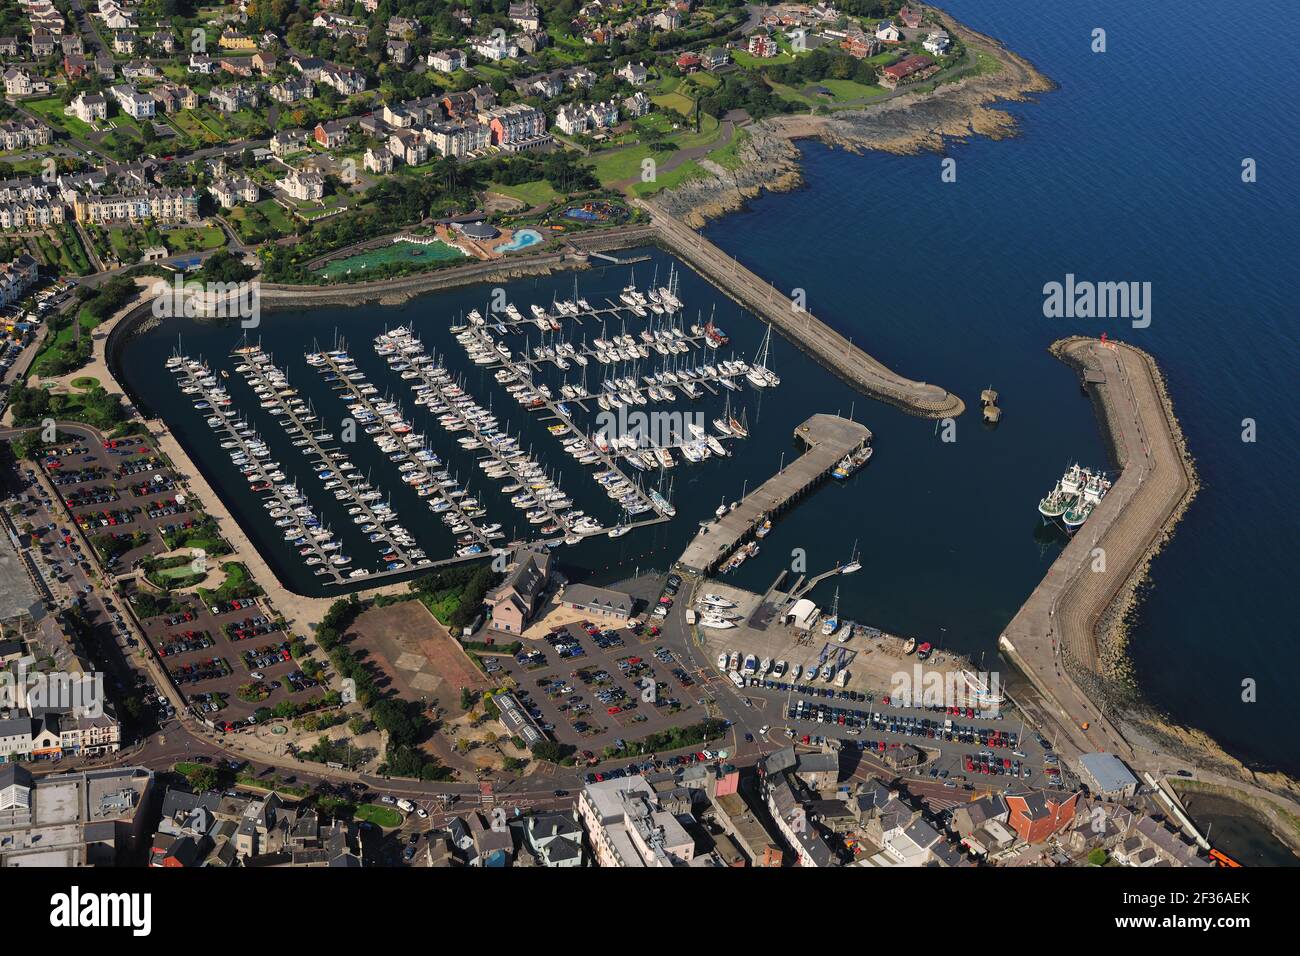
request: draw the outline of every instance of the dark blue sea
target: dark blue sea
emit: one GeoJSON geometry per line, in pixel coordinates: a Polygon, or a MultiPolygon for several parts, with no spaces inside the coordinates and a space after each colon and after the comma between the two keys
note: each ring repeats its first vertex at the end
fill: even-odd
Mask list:
{"type": "MultiPolygon", "coordinates": [[[[1045,355],[1046,345],[1061,334],[1106,332],[1150,350],[1162,367],[1204,486],[1173,540],[1155,563],[1130,647],[1143,690],[1174,718],[1204,729],[1244,759],[1300,771],[1294,704],[1300,661],[1295,651],[1296,468],[1300,446],[1300,410],[1294,393],[1300,361],[1293,285],[1300,234],[1296,181],[1300,121],[1293,44],[1297,7],[1288,0],[1269,0],[1251,7],[1254,28],[1207,31],[1224,9],[1208,2],[1018,4],[952,0],[945,6],[955,17],[1025,55],[1060,86],[1036,102],[1009,106],[1021,124],[1018,138],[950,145],[958,179],[941,183],[939,157],[858,156],[812,144],[804,149],[807,189],[762,198],[707,230],[708,236],[780,287],[808,289],[810,307],[902,372],[955,389],[970,402],[989,383],[1001,392],[1005,420],[990,437],[967,415],[953,447],[932,443],[922,423],[899,423],[914,440],[903,447],[881,438],[869,495],[878,499],[856,536],[897,559],[875,567],[851,603],[906,630],[928,632],[936,625],[989,642],[1022,593],[1003,586],[1028,544],[1029,500],[1069,456],[1086,462],[1097,453],[1095,427],[1073,399],[1071,376],[1045,355]],[[1152,324],[1135,330],[1129,322],[1044,319],[1042,286],[1070,274],[1095,279],[1151,281],[1152,324]],[[1107,52],[1091,52],[1091,33],[1106,29],[1107,52]],[[1245,158],[1255,159],[1257,182],[1241,181],[1245,158]],[[1242,442],[1244,418],[1256,422],[1256,442],[1242,442]],[[1256,702],[1243,702],[1244,681],[1258,682],[1256,702]],[[905,493],[882,478],[898,468],[905,493]]],[[[866,412],[878,427],[891,415],[874,407],[866,412]]]]}

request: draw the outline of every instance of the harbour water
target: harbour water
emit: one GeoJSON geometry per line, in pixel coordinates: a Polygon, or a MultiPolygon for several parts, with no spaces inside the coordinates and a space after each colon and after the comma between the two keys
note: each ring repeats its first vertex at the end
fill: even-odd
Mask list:
{"type": "MultiPolygon", "coordinates": [[[[1285,643],[1295,616],[1290,577],[1296,517],[1290,498],[1300,434],[1300,413],[1288,397],[1298,363],[1294,308],[1281,284],[1300,235],[1287,166],[1297,120],[1286,31],[1233,31],[1215,37],[1219,62],[1250,62],[1251,69],[1229,85],[1206,74],[1204,25],[1219,11],[1204,0],[1184,5],[1005,5],[952,0],[951,13],[1027,56],[1062,87],[1036,102],[1008,107],[1022,122],[1019,138],[952,145],[958,181],[941,182],[939,156],[855,155],[811,144],[803,148],[807,189],[757,199],[749,209],[710,225],[706,235],[779,288],[806,291],[809,308],[902,374],[940,384],[972,402],[990,384],[1001,393],[1002,422],[987,428],[972,406],[953,431],[858,396],[782,338],[773,335],[771,363],[783,380],[775,391],[739,393],[752,438],[730,444],[734,457],[676,466],[668,475],[676,519],[611,541],[602,537],[560,551],[564,565],[601,583],[674,560],[701,521],[798,453],[792,429],[814,412],[851,413],[873,430],[876,455],[865,470],[845,483],[829,483],[777,522],[758,554],[730,577],[760,592],[792,565],[816,574],[858,550],[863,569],[841,581],[840,615],[967,653],[993,656],[997,636],[1060,550],[1059,534],[1042,526],[1034,506],[1070,462],[1111,469],[1092,410],[1071,372],[1045,352],[1062,335],[1107,333],[1147,348],[1161,363],[1204,488],[1153,571],[1131,638],[1139,683],[1152,702],[1252,763],[1300,773],[1290,702],[1300,665],[1285,643]],[[1072,274],[1086,280],[1152,282],[1151,325],[1137,330],[1126,320],[1048,319],[1043,312],[1043,285],[1072,274]],[[1091,30],[1108,29],[1108,53],[1090,52],[1091,30]],[[1241,162],[1255,159],[1259,181],[1242,183],[1241,162]],[[1242,442],[1243,419],[1256,421],[1258,441],[1242,442]],[[1255,681],[1255,702],[1243,702],[1243,681],[1255,681]]],[[[402,306],[270,313],[255,334],[326,419],[344,409],[301,359],[313,339],[326,348],[338,331],[362,368],[409,402],[409,392],[370,350],[370,338],[385,327],[412,323],[425,343],[465,372],[469,391],[507,413],[545,463],[564,472],[576,505],[611,521],[603,497],[540,424],[519,411],[487,372],[470,365],[446,328],[470,308],[484,309],[488,289],[475,287],[425,297],[402,306]]],[[[184,351],[225,367],[238,332],[179,319],[128,342],[120,360],[127,382],[150,409],[162,412],[218,488],[238,479],[160,365],[180,335],[184,351]]],[[[683,271],[687,319],[715,311],[738,356],[752,359],[764,329],[702,279],[683,271]]],[[[451,540],[418,501],[401,501],[396,476],[360,441],[353,459],[394,493],[394,505],[434,557],[450,554],[451,540]]],[[[510,283],[506,295],[520,307],[572,296],[572,274],[510,283]]],[[[580,293],[593,301],[614,296],[629,279],[627,266],[580,273],[580,293]]],[[[316,587],[281,543],[267,540],[271,558],[294,587],[316,587]]],[[[673,260],[655,251],[635,268],[639,284],[666,275],[673,260]]],[[[475,478],[495,522],[519,521],[488,482],[475,478]]],[[[1262,23],[1286,20],[1284,0],[1256,6],[1262,23]]],[[[722,395],[676,406],[715,418],[722,395]]],[[[420,426],[441,449],[452,441],[426,418],[420,426]]],[[[260,509],[231,501],[236,514],[260,517],[260,509]]],[[[462,478],[474,470],[471,456],[456,465],[462,478]]],[[[830,602],[831,583],[812,597],[830,602]]],[[[231,383],[242,408],[252,400],[231,383]]],[[[274,444],[275,423],[261,429],[274,444]]]]}

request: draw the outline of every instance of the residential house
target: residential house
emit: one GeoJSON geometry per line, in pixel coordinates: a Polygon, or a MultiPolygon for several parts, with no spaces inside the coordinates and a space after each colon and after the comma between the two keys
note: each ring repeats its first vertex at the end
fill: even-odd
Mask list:
{"type": "Polygon", "coordinates": [[[679,55],[675,62],[676,67],[684,73],[691,73],[700,69],[702,62],[700,55],[693,52],[688,51],[679,55]]]}
{"type": "Polygon", "coordinates": [[[269,144],[272,155],[281,159],[292,154],[306,149],[309,139],[308,132],[301,130],[288,130],[278,132],[272,136],[269,144]]]}
{"type": "Polygon", "coordinates": [[[222,208],[233,208],[241,204],[249,204],[256,203],[260,197],[260,190],[255,181],[248,177],[240,175],[217,180],[209,186],[209,190],[222,208]]]}
{"type": "Polygon", "coordinates": [[[229,113],[234,113],[246,108],[255,109],[260,103],[259,91],[255,86],[242,84],[214,88],[209,94],[209,99],[220,112],[229,113]]]}
{"type": "Polygon", "coordinates": [[[580,867],[582,860],[582,830],[576,819],[576,814],[548,811],[534,814],[528,817],[526,827],[526,841],[529,848],[543,866],[554,868],[580,867]]]}
{"type": "Polygon", "coordinates": [[[233,50],[247,50],[252,51],[257,49],[257,42],[253,37],[242,34],[228,26],[222,33],[219,40],[220,47],[233,50]]]}
{"type": "MultiPolygon", "coordinates": [[[[193,222],[199,219],[199,193],[191,187],[176,189],[141,189],[130,193],[85,195],[74,191],[70,200],[78,222],[103,223],[140,220],[150,218],[162,222],[193,222]]],[[[153,106],[153,100],[149,97],[149,106],[153,106]]]]}
{"type": "Polygon", "coordinates": [[[679,29],[682,24],[682,15],[676,8],[670,7],[656,13],[652,20],[653,28],[666,32],[670,32],[679,29]]]}
{"type": "Polygon", "coordinates": [[[55,39],[53,35],[44,31],[39,31],[32,34],[31,45],[33,55],[35,59],[44,59],[54,54],[55,46],[55,39]]]}
{"type": "Polygon", "coordinates": [[[1074,817],[1079,797],[1079,792],[1071,793],[1041,790],[1020,794],[1008,794],[1005,798],[1009,813],[1007,823],[1022,841],[1031,844],[1040,843],[1069,824],[1074,817]]]}
{"type": "Polygon", "coordinates": [[[350,126],[347,122],[340,120],[318,123],[313,132],[313,138],[317,144],[327,149],[334,149],[343,146],[347,141],[350,134],[350,126]]]}
{"type": "Polygon", "coordinates": [[[252,67],[263,75],[269,75],[276,69],[277,63],[277,57],[273,51],[259,51],[252,56],[251,61],[252,67]]]}
{"type": "Polygon", "coordinates": [[[135,119],[141,119],[152,118],[155,114],[155,103],[152,97],[139,93],[134,86],[124,84],[112,87],[110,91],[118,103],[120,109],[127,115],[135,119]]]}
{"type": "Polygon", "coordinates": [[[896,88],[900,85],[919,81],[933,74],[938,68],[932,59],[927,56],[916,54],[905,57],[899,61],[881,70],[879,84],[890,89],[896,88]]]}
{"type": "Polygon", "coordinates": [[[769,34],[759,32],[751,35],[748,40],[747,47],[748,52],[755,57],[764,58],[775,57],[779,51],[776,43],[769,34]]]}
{"type": "Polygon", "coordinates": [[[633,86],[640,86],[646,83],[649,73],[644,64],[639,62],[635,63],[629,61],[616,71],[617,76],[633,86]]]}
{"type": "Polygon", "coordinates": [[[363,158],[363,168],[367,171],[378,174],[383,174],[391,172],[394,166],[394,156],[389,150],[368,148],[365,152],[363,158]]]}
{"type": "Polygon", "coordinates": [[[316,171],[292,169],[287,177],[279,182],[281,186],[292,198],[301,201],[318,201],[323,198],[325,181],[323,175],[316,171]]]}
{"type": "Polygon", "coordinates": [[[19,42],[17,36],[8,36],[0,37],[0,55],[15,58],[19,57],[19,42]]]}
{"type": "Polygon", "coordinates": [[[701,65],[705,70],[712,71],[727,65],[730,61],[730,53],[725,47],[711,47],[706,49],[701,59],[701,65]]]}
{"type": "Polygon", "coordinates": [[[438,123],[425,128],[424,135],[433,147],[444,157],[461,158],[485,148],[491,143],[491,127],[473,120],[463,123],[438,123]]]}
{"type": "Polygon", "coordinates": [[[409,165],[419,165],[428,160],[428,143],[421,134],[409,129],[400,129],[393,132],[389,138],[388,147],[394,157],[401,160],[409,165]]]}
{"type": "Polygon", "coordinates": [[[215,64],[212,58],[205,54],[191,54],[188,65],[188,72],[201,75],[210,75],[214,72],[215,64]]]}
{"type": "Polygon", "coordinates": [[[875,32],[875,37],[883,43],[893,44],[901,42],[901,34],[897,27],[890,21],[880,21],[877,26],[875,32]]]}
{"type": "Polygon", "coordinates": [[[923,47],[926,51],[936,55],[941,55],[946,54],[951,44],[951,40],[949,36],[945,31],[939,30],[929,34],[923,43],[923,47]]]}
{"type": "Polygon", "coordinates": [[[76,96],[68,108],[74,116],[85,123],[93,123],[107,118],[107,101],[102,94],[94,93],[88,93],[83,91],[76,96]]]}
{"type": "Polygon", "coordinates": [[[623,111],[631,118],[637,118],[648,114],[651,110],[653,103],[649,96],[642,89],[623,99],[622,104],[623,111]]]}
{"type": "Polygon", "coordinates": [[[268,91],[268,95],[272,100],[284,104],[290,104],[312,99],[314,95],[314,84],[305,77],[289,77],[284,80],[271,86],[268,91]]]}
{"type": "Polygon", "coordinates": [[[899,10],[898,16],[906,27],[910,29],[917,29],[921,26],[922,18],[922,11],[918,8],[910,5],[906,5],[899,10]]]}
{"type": "Polygon", "coordinates": [[[0,148],[9,150],[49,144],[52,140],[52,133],[49,127],[42,123],[23,117],[12,121],[0,122],[0,148]]]}
{"type": "Polygon", "coordinates": [[[412,61],[412,47],[409,41],[402,39],[389,39],[386,43],[386,53],[390,61],[396,65],[402,66],[412,61]]]}
{"type": "Polygon", "coordinates": [[[523,0],[523,2],[511,3],[508,8],[508,16],[511,21],[525,31],[537,31],[542,26],[538,6],[531,0],[523,0]]]}
{"type": "Polygon", "coordinates": [[[456,49],[447,49],[430,53],[428,57],[428,65],[437,72],[450,73],[463,69],[466,64],[465,54],[461,51],[456,49]]]}
{"type": "Polygon", "coordinates": [[[113,34],[112,43],[112,49],[115,54],[124,55],[135,55],[137,48],[137,37],[135,33],[127,31],[119,31],[113,34]]]}
{"type": "Polygon", "coordinates": [[[416,19],[400,17],[391,17],[385,27],[386,36],[393,38],[412,40],[419,36],[421,29],[420,23],[416,19]]]}
{"type": "Polygon", "coordinates": [[[508,38],[497,34],[484,37],[470,38],[470,48],[475,54],[484,59],[493,62],[517,58],[518,54],[518,46],[508,38]]]}

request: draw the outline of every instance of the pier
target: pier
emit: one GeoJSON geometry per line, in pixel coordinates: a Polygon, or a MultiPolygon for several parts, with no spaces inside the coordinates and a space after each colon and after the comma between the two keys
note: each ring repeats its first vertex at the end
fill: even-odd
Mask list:
{"type": "Polygon", "coordinates": [[[707,575],[753,533],[765,518],[775,516],[820,483],[843,457],[870,443],[871,431],[864,425],[832,414],[815,414],[795,430],[795,436],[807,446],[804,453],[746,496],[717,520],[702,527],[683,553],[677,564],[687,573],[699,576],[707,575]]]}
{"type": "Polygon", "coordinates": [[[1118,623],[1134,586],[1194,492],[1194,474],[1181,445],[1181,436],[1150,356],[1131,346],[1080,337],[1054,343],[1053,353],[1077,369],[1097,396],[1111,441],[1122,468],[1122,474],[1048,570],[1045,577],[999,637],[999,649],[1023,671],[1080,751],[1110,750],[1132,758],[1133,749],[1077,680],[1099,681],[1105,677],[1100,636],[1107,615],[1118,623]]]}
{"type": "Polygon", "coordinates": [[[788,295],[782,293],[680,221],[658,208],[652,200],[633,200],[652,215],[659,242],[698,271],[745,308],[771,322],[792,341],[853,386],[871,396],[925,418],[958,417],[966,408],[960,398],[939,386],[907,379],[889,369],[807,310],[796,308],[788,295]]]}

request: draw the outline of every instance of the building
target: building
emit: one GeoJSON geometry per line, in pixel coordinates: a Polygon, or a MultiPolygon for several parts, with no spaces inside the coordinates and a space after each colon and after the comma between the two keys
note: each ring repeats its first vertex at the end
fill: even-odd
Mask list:
{"type": "Polygon", "coordinates": [[[652,20],[652,26],[657,30],[668,32],[679,29],[682,22],[682,15],[677,9],[670,7],[655,14],[652,20]]]}
{"type": "Polygon", "coordinates": [[[292,169],[287,177],[279,182],[281,186],[289,196],[300,201],[318,201],[323,198],[325,181],[323,175],[313,170],[304,170],[292,169]]]}
{"type": "Polygon", "coordinates": [[[508,16],[511,21],[522,29],[528,31],[537,31],[542,26],[538,6],[531,0],[523,0],[523,2],[511,3],[508,8],[508,16]]]}
{"type": "Polygon", "coordinates": [[[499,34],[491,36],[472,38],[469,45],[471,50],[480,57],[491,62],[517,58],[519,50],[516,44],[511,40],[499,34]]]}
{"type": "Polygon", "coordinates": [[[1033,844],[1040,843],[1069,824],[1074,817],[1079,797],[1078,793],[1067,794],[1061,791],[1033,791],[1023,794],[1009,794],[1005,798],[1008,809],[1008,825],[1023,842],[1033,844]]]}
{"type": "Polygon", "coordinates": [[[153,772],[140,766],[33,777],[25,768],[12,764],[0,765],[0,867],[65,867],[122,865],[144,848],[147,839],[146,828],[153,787],[153,772]]]}
{"type": "Polygon", "coordinates": [[[135,33],[127,31],[118,31],[114,33],[112,40],[112,48],[114,53],[120,55],[134,55],[137,50],[137,38],[135,33]]]}
{"type": "Polygon", "coordinates": [[[537,611],[549,580],[551,557],[546,549],[522,548],[515,552],[503,582],[487,594],[486,599],[489,609],[490,626],[495,630],[516,634],[521,633],[529,620],[537,611]]]}
{"type": "Polygon", "coordinates": [[[472,121],[468,123],[448,123],[436,124],[426,128],[424,134],[434,148],[443,157],[462,158],[486,147],[491,144],[491,129],[487,125],[472,121]]]}
{"type": "Polygon", "coordinates": [[[611,589],[580,584],[566,586],[560,597],[560,603],[564,606],[588,613],[624,621],[632,616],[635,601],[629,594],[611,589]]]}
{"type": "Polygon", "coordinates": [[[546,117],[542,111],[522,103],[493,108],[481,116],[491,129],[492,143],[508,152],[517,152],[539,148],[552,143],[552,138],[546,131],[546,117]]]}
{"type": "Polygon", "coordinates": [[[34,146],[47,145],[53,140],[50,128],[41,123],[23,118],[10,121],[0,122],[0,148],[11,150],[34,146]]]}
{"type": "Polygon", "coordinates": [[[309,138],[307,132],[302,130],[287,130],[276,133],[272,136],[269,144],[272,155],[281,159],[293,153],[307,149],[309,138]]]}
{"type": "Polygon", "coordinates": [[[554,868],[565,868],[582,866],[582,830],[577,821],[576,813],[565,813],[550,811],[533,814],[528,817],[526,825],[526,844],[542,866],[554,868]]]}
{"type": "Polygon", "coordinates": [[[653,104],[650,98],[644,91],[640,90],[622,100],[622,108],[629,118],[636,118],[646,115],[651,111],[653,104]]]}
{"type": "Polygon", "coordinates": [[[525,749],[531,750],[533,746],[546,740],[546,735],[522,706],[511,691],[505,691],[493,695],[492,699],[500,714],[499,721],[508,736],[512,738],[519,737],[524,743],[525,749]]]}
{"type": "Polygon", "coordinates": [[[468,817],[468,829],[472,844],[469,862],[471,866],[486,867],[503,867],[508,865],[514,853],[514,841],[510,826],[495,821],[490,825],[486,824],[478,812],[471,812],[468,817]]]}
{"type": "Polygon", "coordinates": [[[94,224],[140,220],[150,218],[163,222],[191,222],[199,220],[199,195],[192,187],[177,189],[148,189],[132,194],[98,195],[73,194],[72,204],[77,221],[94,224]]]}
{"type": "Polygon", "coordinates": [[[394,156],[389,150],[368,148],[365,152],[363,158],[363,168],[370,173],[383,174],[391,172],[394,167],[394,156]]]}
{"type": "Polygon", "coordinates": [[[650,73],[643,63],[634,63],[630,61],[616,71],[617,77],[634,86],[640,86],[645,84],[650,73]]]}
{"type": "Polygon", "coordinates": [[[284,80],[269,86],[268,95],[272,100],[284,104],[291,104],[311,99],[314,95],[315,91],[313,83],[304,77],[289,77],[284,80]]]}
{"type": "Polygon", "coordinates": [[[319,145],[327,149],[334,149],[343,146],[347,141],[350,134],[350,127],[345,121],[338,120],[318,123],[313,132],[313,139],[319,145]]]}
{"type": "Polygon", "coordinates": [[[678,69],[685,73],[689,73],[697,71],[701,67],[702,59],[698,54],[689,51],[681,54],[676,59],[675,64],[678,69]]]}
{"type": "Polygon", "coordinates": [[[127,115],[135,119],[153,118],[155,114],[155,102],[152,97],[138,92],[134,86],[124,84],[112,87],[110,91],[118,103],[120,109],[127,115]]]}
{"type": "Polygon", "coordinates": [[[465,54],[461,51],[456,49],[448,49],[430,53],[428,57],[428,65],[436,71],[444,73],[452,73],[464,69],[466,64],[465,54]]]}
{"type": "Polygon", "coordinates": [[[776,43],[767,33],[755,33],[749,37],[747,47],[748,52],[755,57],[764,58],[775,57],[779,51],[776,43]]]}
{"type": "Polygon", "coordinates": [[[205,54],[191,54],[187,70],[191,73],[201,75],[210,75],[214,72],[216,65],[212,58],[205,54]]]}
{"type": "Polygon", "coordinates": [[[933,60],[926,56],[915,54],[906,57],[896,63],[882,69],[879,82],[883,86],[893,89],[902,84],[915,82],[930,76],[938,69],[933,60]]]}
{"type": "Polygon", "coordinates": [[[719,69],[730,63],[730,52],[724,47],[711,47],[706,49],[701,59],[701,65],[705,70],[712,71],[719,69]]]}
{"type": "Polygon", "coordinates": [[[945,31],[940,30],[929,34],[923,44],[923,48],[928,52],[937,55],[941,55],[946,54],[951,44],[951,40],[949,36],[945,31]]]}
{"type": "MultiPolygon", "coordinates": [[[[0,265],[0,305],[10,305],[20,301],[39,277],[39,262],[28,253],[22,253],[10,262],[0,265]]],[[[13,584],[6,583],[6,588],[0,594],[5,600],[0,614],[25,616],[39,607],[35,600],[26,600],[27,589],[22,582],[29,581],[26,574],[14,575],[13,584]]],[[[12,563],[0,555],[0,569],[12,563]]]]}
{"type": "Polygon", "coordinates": [[[233,208],[241,204],[247,204],[256,203],[260,197],[260,190],[255,181],[245,176],[234,176],[227,178],[219,179],[211,184],[208,190],[216,200],[219,206],[226,208],[233,208]]]}
{"type": "Polygon", "coordinates": [[[901,41],[901,34],[897,27],[890,21],[880,21],[877,25],[875,32],[875,37],[883,43],[897,43],[901,41]]]}
{"type": "Polygon", "coordinates": [[[241,84],[214,88],[209,95],[210,100],[220,112],[229,113],[236,113],[245,108],[254,109],[260,104],[259,90],[254,86],[241,84]]]}
{"type": "Polygon", "coordinates": [[[1094,796],[1110,800],[1131,800],[1136,794],[1138,783],[1137,779],[1116,755],[1104,752],[1084,753],[1078,760],[1080,777],[1094,796]]]}
{"type": "Polygon", "coordinates": [[[412,130],[406,129],[398,129],[391,134],[388,141],[388,147],[393,156],[409,165],[419,165],[427,161],[429,145],[423,135],[412,130]]]}
{"type": "Polygon", "coordinates": [[[388,39],[386,43],[386,53],[390,61],[396,65],[403,66],[410,62],[412,58],[412,47],[410,42],[404,39],[388,39]]]}
{"type": "Polygon", "coordinates": [[[596,864],[602,867],[669,867],[690,865],[695,857],[695,843],[678,816],[662,806],[658,795],[642,775],[624,777],[587,784],[578,799],[578,814],[588,839],[596,864]]]}
{"type": "Polygon", "coordinates": [[[910,29],[917,29],[921,26],[922,18],[922,14],[921,10],[910,5],[906,5],[899,10],[898,16],[906,27],[910,29]]]}

